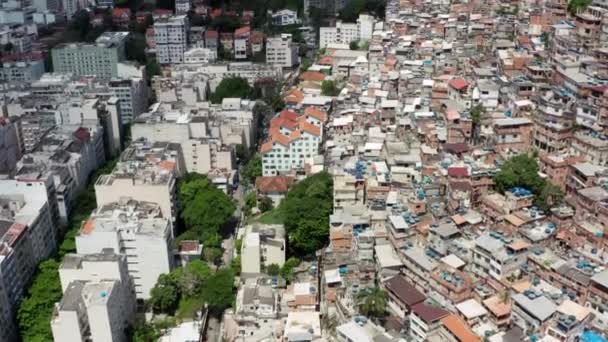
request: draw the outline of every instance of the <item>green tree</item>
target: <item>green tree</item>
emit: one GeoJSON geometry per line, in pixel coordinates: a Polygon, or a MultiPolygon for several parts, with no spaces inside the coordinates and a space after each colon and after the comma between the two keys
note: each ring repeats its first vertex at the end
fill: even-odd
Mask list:
{"type": "Polygon", "coordinates": [[[224,268],[219,270],[209,278],[205,285],[204,290],[200,294],[203,301],[209,305],[209,309],[216,314],[220,314],[227,308],[231,307],[234,297],[234,274],[232,269],[228,268],[224,268]]]}
{"type": "Polygon", "coordinates": [[[146,65],[147,59],[145,51],[146,47],[146,43],[145,36],[140,33],[131,33],[130,36],[125,45],[125,50],[127,59],[132,61],[136,61],[143,65],[146,65]]]}
{"type": "Polygon", "coordinates": [[[472,107],[470,111],[472,123],[473,135],[473,140],[476,140],[478,136],[482,117],[486,112],[486,111],[485,107],[481,104],[477,104],[476,106],[472,107]]]}
{"type": "Polygon", "coordinates": [[[531,191],[534,196],[534,204],[544,211],[561,201],[564,195],[559,187],[540,177],[538,173],[539,169],[537,159],[534,155],[525,153],[516,156],[506,161],[501,167],[500,171],[494,178],[494,186],[496,190],[502,193],[514,187],[522,187],[531,191]]]}
{"type": "Polygon", "coordinates": [[[279,209],[285,217],[284,222],[287,232],[289,244],[297,253],[306,254],[313,253],[327,243],[329,235],[329,216],[333,209],[333,184],[332,177],[326,172],[321,172],[307,178],[299,182],[292,187],[280,204],[279,209]]]}
{"type": "Polygon", "coordinates": [[[570,0],[567,7],[568,11],[571,15],[575,15],[579,10],[585,10],[592,2],[592,0],[570,0]]]}
{"type": "Polygon", "coordinates": [[[379,318],[383,317],[386,313],[386,309],[388,297],[385,291],[377,287],[365,289],[357,293],[357,304],[359,308],[360,313],[366,316],[371,317],[379,318]]]}
{"type": "Polygon", "coordinates": [[[161,72],[160,66],[155,59],[152,59],[147,61],[146,66],[146,75],[149,81],[150,80],[151,80],[153,76],[160,75],[160,70],[161,72]]]}
{"type": "Polygon", "coordinates": [[[241,176],[242,176],[242,181],[246,184],[254,184],[256,178],[262,176],[262,160],[260,156],[256,155],[247,163],[243,169],[241,176]]]}
{"type": "Polygon", "coordinates": [[[210,26],[219,31],[224,32],[233,32],[242,25],[240,19],[235,16],[230,16],[222,15],[215,18],[211,21],[210,26]]]}
{"type": "Polygon", "coordinates": [[[369,49],[369,46],[370,44],[368,40],[365,40],[359,44],[359,50],[366,51],[370,50],[369,49]]]}
{"type": "Polygon", "coordinates": [[[239,162],[245,162],[247,159],[248,155],[247,151],[244,146],[245,145],[239,144],[238,143],[235,147],[235,153],[237,158],[239,162]]]}
{"type": "Polygon", "coordinates": [[[223,253],[222,249],[217,247],[208,247],[203,250],[203,254],[204,256],[206,261],[210,262],[217,265],[221,262],[221,260],[223,253]]]}
{"type": "Polygon", "coordinates": [[[327,96],[334,96],[338,95],[339,91],[339,90],[336,85],[335,81],[331,80],[324,80],[321,85],[321,89],[322,95],[327,96]]]}
{"type": "Polygon", "coordinates": [[[236,257],[231,260],[230,266],[234,273],[238,275],[239,274],[241,273],[241,257],[242,256],[238,255],[236,257]]]}
{"type": "Polygon", "coordinates": [[[351,41],[349,44],[349,49],[352,50],[358,50],[359,46],[358,41],[354,40],[356,41],[351,41]]]}
{"type": "Polygon", "coordinates": [[[259,201],[259,202],[258,206],[261,212],[266,212],[272,209],[273,207],[273,200],[270,198],[266,196],[263,196],[259,201]]]}
{"type": "Polygon", "coordinates": [[[151,324],[149,324],[142,320],[138,320],[134,325],[133,329],[132,342],[153,342],[157,341],[160,337],[160,333],[159,333],[158,329],[151,324]]]}
{"type": "Polygon", "coordinates": [[[151,296],[149,300],[150,304],[155,312],[167,313],[172,315],[175,311],[179,302],[179,288],[174,274],[161,274],[159,277],[157,282],[152,289],[150,294],[151,296]]]}
{"type": "Polygon", "coordinates": [[[266,272],[268,275],[275,276],[279,275],[281,271],[281,267],[279,265],[275,264],[271,264],[266,267],[266,272]]]}
{"type": "Polygon", "coordinates": [[[358,18],[361,13],[365,10],[366,4],[365,5],[366,0],[350,0],[344,8],[340,12],[340,18],[344,21],[351,22],[355,22],[358,18]]]}
{"type": "Polygon", "coordinates": [[[192,296],[201,291],[204,284],[212,274],[211,269],[208,264],[200,260],[196,260],[189,263],[184,268],[179,268],[174,271],[174,277],[179,288],[179,292],[183,295],[192,296]]]}
{"type": "Polygon", "coordinates": [[[224,78],[216,88],[214,93],[210,97],[211,102],[216,103],[221,103],[223,99],[227,97],[246,98],[250,98],[252,94],[252,89],[249,85],[246,79],[239,77],[230,77],[228,78],[224,78]]]}
{"type": "Polygon", "coordinates": [[[302,61],[301,66],[300,68],[302,72],[304,72],[308,70],[312,65],[312,62],[307,58],[303,58],[302,61]]]}
{"type": "Polygon", "coordinates": [[[291,257],[287,260],[286,260],[280,272],[281,277],[283,277],[287,282],[291,282],[293,280],[294,276],[294,269],[300,265],[301,261],[301,260],[295,257],[291,257]]]}
{"type": "Polygon", "coordinates": [[[84,41],[92,27],[90,20],[90,14],[85,10],[80,10],[74,14],[69,24],[68,29],[76,34],[77,38],[82,41],[84,41]]]}
{"type": "Polygon", "coordinates": [[[246,208],[251,209],[257,206],[257,199],[256,192],[254,191],[250,191],[245,197],[245,204],[246,208]]]}
{"type": "Polygon", "coordinates": [[[50,259],[40,263],[38,267],[37,271],[27,295],[22,301],[19,307],[17,315],[21,338],[26,342],[51,341],[53,337],[49,324],[55,303],[61,300],[62,294],[62,290],[58,270],[59,264],[55,259],[50,259]]]}
{"type": "Polygon", "coordinates": [[[216,235],[223,226],[230,220],[235,209],[235,205],[227,195],[221,190],[216,187],[206,176],[194,173],[190,173],[181,180],[179,185],[178,196],[183,209],[181,215],[187,228],[195,231],[199,234],[199,238],[205,242],[206,237],[216,235]]]}

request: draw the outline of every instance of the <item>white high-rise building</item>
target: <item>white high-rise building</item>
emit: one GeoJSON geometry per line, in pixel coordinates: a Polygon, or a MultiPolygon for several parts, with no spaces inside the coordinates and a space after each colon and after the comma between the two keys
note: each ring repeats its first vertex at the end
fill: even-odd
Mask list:
{"type": "Polygon", "coordinates": [[[154,29],[156,49],[157,59],[158,63],[163,64],[183,63],[184,59],[184,54],[187,48],[187,35],[189,23],[186,15],[178,15],[180,16],[163,17],[155,20],[154,29]]]}
{"type": "Polygon", "coordinates": [[[266,53],[266,62],[269,64],[276,65],[289,68],[292,67],[298,63],[298,49],[297,45],[293,43],[291,34],[282,34],[279,36],[267,38],[266,53]]]}
{"type": "Polygon", "coordinates": [[[68,285],[61,301],[57,304],[51,321],[51,325],[54,341],[95,341],[124,342],[128,341],[127,330],[133,320],[135,310],[133,294],[125,291],[119,280],[103,280],[96,282],[73,281],[68,285]]]}
{"type": "Polygon", "coordinates": [[[171,250],[173,238],[171,221],[163,216],[159,205],[155,203],[135,201],[129,198],[123,198],[120,202],[108,203],[99,207],[84,224],[76,238],[76,249],[79,254],[92,254],[99,253],[106,249],[112,249],[118,253],[126,255],[129,273],[134,279],[136,298],[145,300],[150,298],[150,291],[161,274],[169,273],[173,267],[171,250]]]}
{"type": "Polygon", "coordinates": [[[242,273],[251,273],[256,274],[261,272],[260,245],[260,235],[256,231],[251,233],[247,234],[243,240],[242,246],[241,261],[241,269],[242,273]]]}
{"type": "Polygon", "coordinates": [[[84,255],[69,254],[65,256],[59,269],[60,278],[64,295],[62,301],[56,304],[57,310],[51,321],[52,329],[55,341],[85,341],[89,339],[96,341],[95,337],[110,341],[124,341],[125,337],[120,329],[125,327],[133,319],[136,307],[135,290],[132,277],[128,273],[127,256],[115,254],[113,250],[105,250],[101,253],[84,255]],[[114,312],[118,304],[121,309],[118,313],[114,312]],[[109,315],[103,315],[104,311],[108,311],[109,315]]]}
{"type": "Polygon", "coordinates": [[[355,23],[345,23],[341,21],[337,21],[335,27],[321,27],[320,29],[319,44],[320,48],[325,48],[330,44],[349,44],[350,42],[364,40],[370,40],[372,37],[374,26],[374,17],[366,14],[361,14],[355,23]]]}
{"type": "Polygon", "coordinates": [[[176,0],[175,3],[175,10],[176,14],[187,14],[192,8],[192,1],[190,0],[176,0]]]}

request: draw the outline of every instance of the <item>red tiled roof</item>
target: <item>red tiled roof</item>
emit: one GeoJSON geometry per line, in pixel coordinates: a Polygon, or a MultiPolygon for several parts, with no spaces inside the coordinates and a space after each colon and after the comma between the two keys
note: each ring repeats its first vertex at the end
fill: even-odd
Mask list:
{"type": "Polygon", "coordinates": [[[173,11],[168,9],[155,9],[154,12],[155,15],[168,15],[173,14],[173,11]]]}
{"type": "Polygon", "coordinates": [[[312,106],[305,108],[304,114],[308,116],[311,116],[323,122],[325,122],[327,118],[326,113],[313,106],[312,106]]]}
{"type": "Polygon", "coordinates": [[[320,72],[316,72],[308,71],[301,74],[300,74],[299,78],[300,80],[311,81],[316,81],[320,82],[324,80],[326,77],[326,75],[320,72]]]}
{"type": "Polygon", "coordinates": [[[294,112],[289,110],[284,110],[279,113],[279,117],[285,119],[296,122],[298,116],[297,113],[294,112]]]}
{"type": "Polygon", "coordinates": [[[320,58],[318,64],[323,65],[333,65],[334,61],[334,58],[330,56],[324,56],[320,58]]]}
{"type": "Polygon", "coordinates": [[[218,31],[213,30],[210,30],[206,31],[206,37],[211,38],[217,38],[218,36],[218,31]]]}
{"type": "Polygon", "coordinates": [[[194,252],[198,251],[199,245],[199,241],[197,240],[182,240],[179,245],[179,250],[182,252],[194,252]]]}
{"type": "Polygon", "coordinates": [[[468,85],[467,81],[462,78],[457,78],[450,80],[448,84],[453,88],[457,90],[461,90],[466,89],[468,85]]]}
{"type": "Polygon", "coordinates": [[[222,15],[222,9],[218,8],[217,9],[213,9],[211,13],[211,17],[213,17],[214,18],[222,15]]]}
{"type": "Polygon", "coordinates": [[[251,34],[251,42],[254,43],[263,43],[265,36],[263,32],[257,31],[252,31],[251,34]]]}
{"type": "Polygon", "coordinates": [[[282,176],[273,176],[269,177],[257,177],[255,181],[255,185],[256,189],[260,192],[266,193],[270,192],[285,193],[287,192],[289,187],[294,181],[294,177],[282,176]]]}
{"type": "Polygon", "coordinates": [[[115,17],[128,16],[129,18],[131,14],[131,10],[128,8],[114,8],[112,11],[112,16],[115,17]]]}
{"type": "Polygon", "coordinates": [[[297,125],[296,121],[293,121],[283,117],[276,117],[271,120],[270,124],[270,128],[282,128],[280,127],[286,128],[292,131],[296,129],[296,125],[297,125]]]}
{"type": "Polygon", "coordinates": [[[300,103],[303,101],[304,97],[304,93],[301,91],[297,89],[293,89],[289,91],[288,91],[286,96],[284,98],[285,102],[289,102],[300,103]]]}
{"type": "Polygon", "coordinates": [[[90,139],[90,135],[89,131],[85,128],[83,127],[79,127],[73,134],[77,139],[83,142],[88,142],[90,139]]]}
{"type": "Polygon", "coordinates": [[[304,120],[299,120],[298,125],[301,130],[308,133],[316,136],[320,136],[321,132],[320,127],[319,127],[304,120]]]}
{"type": "Polygon", "coordinates": [[[1,62],[19,61],[35,61],[44,59],[42,52],[38,51],[37,52],[23,53],[18,53],[2,56],[1,62]]]}
{"type": "Polygon", "coordinates": [[[413,285],[408,282],[401,276],[397,275],[387,280],[384,284],[387,289],[392,293],[403,303],[410,307],[416,304],[423,302],[426,298],[426,296],[415,288],[413,285]]]}
{"type": "Polygon", "coordinates": [[[455,315],[451,314],[441,319],[443,326],[455,336],[457,337],[458,341],[463,342],[477,342],[482,341],[476,334],[472,332],[469,326],[455,315]]]}
{"type": "Polygon", "coordinates": [[[249,26],[246,26],[236,29],[234,33],[235,37],[237,36],[248,35],[250,34],[250,28],[249,26]]]}
{"type": "Polygon", "coordinates": [[[448,176],[453,177],[468,177],[469,173],[468,172],[468,168],[464,167],[449,167],[448,170],[448,176]]]}
{"type": "Polygon", "coordinates": [[[449,312],[443,309],[429,305],[423,302],[415,305],[412,307],[412,311],[420,318],[427,323],[431,323],[441,319],[449,314],[449,312]]]}

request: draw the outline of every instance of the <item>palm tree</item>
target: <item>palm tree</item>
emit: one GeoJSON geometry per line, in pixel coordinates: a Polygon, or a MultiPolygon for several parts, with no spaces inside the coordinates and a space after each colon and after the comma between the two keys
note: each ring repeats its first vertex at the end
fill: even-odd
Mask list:
{"type": "Polygon", "coordinates": [[[378,318],[384,316],[386,309],[388,297],[385,291],[377,287],[376,287],[363,290],[357,294],[357,304],[359,308],[360,313],[366,316],[370,317],[374,317],[378,318]]]}
{"type": "Polygon", "coordinates": [[[323,325],[323,329],[331,336],[335,336],[336,332],[336,329],[339,324],[339,322],[335,314],[329,315],[325,314],[327,315],[324,315],[322,321],[323,325]]]}

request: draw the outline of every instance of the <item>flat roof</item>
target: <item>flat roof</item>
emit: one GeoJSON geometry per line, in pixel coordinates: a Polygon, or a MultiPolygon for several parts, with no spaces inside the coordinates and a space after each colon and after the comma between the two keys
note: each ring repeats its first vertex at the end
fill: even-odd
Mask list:
{"type": "Polygon", "coordinates": [[[472,319],[478,317],[486,315],[489,312],[479,302],[473,299],[469,299],[460,303],[456,305],[457,310],[461,313],[468,319],[472,319]]]}

